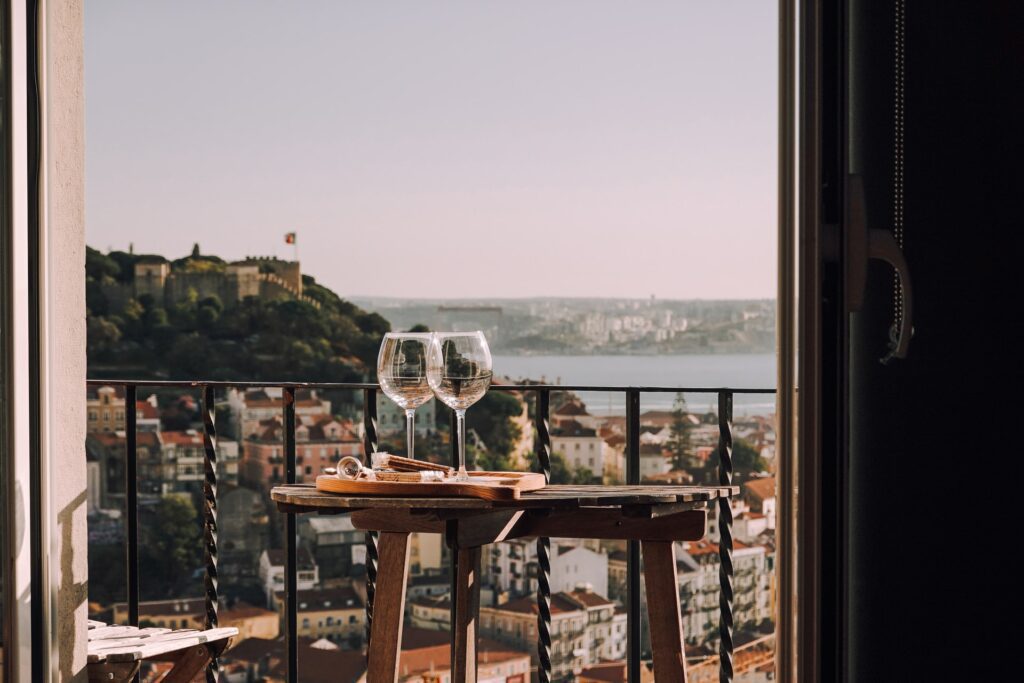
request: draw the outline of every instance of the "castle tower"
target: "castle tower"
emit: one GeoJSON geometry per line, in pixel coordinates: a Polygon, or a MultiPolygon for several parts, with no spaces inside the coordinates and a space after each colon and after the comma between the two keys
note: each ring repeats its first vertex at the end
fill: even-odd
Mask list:
{"type": "Polygon", "coordinates": [[[134,296],[137,298],[145,294],[149,294],[158,302],[163,304],[165,296],[165,285],[170,272],[170,265],[166,260],[146,259],[141,259],[134,264],[134,296]]]}

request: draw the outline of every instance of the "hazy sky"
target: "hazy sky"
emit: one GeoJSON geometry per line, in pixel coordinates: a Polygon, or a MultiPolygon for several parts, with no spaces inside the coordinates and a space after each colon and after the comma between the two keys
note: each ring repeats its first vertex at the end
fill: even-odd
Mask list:
{"type": "Polygon", "coordinates": [[[343,294],[414,297],[604,296],[678,298],[773,297],[775,289],[776,151],[776,3],[767,0],[603,2],[591,0],[269,2],[89,0],[86,4],[87,232],[90,245],[182,256],[198,241],[204,251],[232,259],[252,255],[292,256],[283,234],[296,230],[303,270],[343,294]]]}

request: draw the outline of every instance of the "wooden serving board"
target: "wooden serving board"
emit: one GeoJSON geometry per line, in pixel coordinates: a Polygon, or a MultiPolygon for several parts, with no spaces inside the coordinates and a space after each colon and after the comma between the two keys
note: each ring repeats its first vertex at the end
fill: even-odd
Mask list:
{"type": "Polygon", "coordinates": [[[452,497],[472,497],[490,500],[517,500],[523,492],[539,490],[545,487],[544,475],[536,473],[501,472],[469,472],[470,482],[445,481],[441,482],[406,482],[355,480],[344,480],[332,475],[317,476],[316,489],[323,492],[343,494],[395,496],[452,497]]]}

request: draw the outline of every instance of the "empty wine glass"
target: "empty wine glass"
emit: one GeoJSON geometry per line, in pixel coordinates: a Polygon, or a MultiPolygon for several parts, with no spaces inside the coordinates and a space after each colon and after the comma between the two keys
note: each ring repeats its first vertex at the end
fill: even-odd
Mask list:
{"type": "Polygon", "coordinates": [[[427,366],[432,334],[428,333],[387,333],[382,341],[377,364],[378,380],[382,390],[393,402],[405,411],[407,427],[407,456],[414,459],[415,415],[416,409],[432,398],[432,390],[427,378],[427,366]]]}
{"type": "Polygon", "coordinates": [[[458,462],[458,481],[469,480],[465,465],[465,413],[467,408],[479,400],[486,392],[492,379],[492,360],[486,340],[481,331],[457,333],[435,333],[428,361],[428,376],[429,384],[437,398],[455,411],[457,418],[458,462]]]}

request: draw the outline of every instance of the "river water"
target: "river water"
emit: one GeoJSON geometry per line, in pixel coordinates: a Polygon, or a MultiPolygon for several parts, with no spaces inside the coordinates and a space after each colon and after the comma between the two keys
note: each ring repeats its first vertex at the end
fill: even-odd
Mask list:
{"type": "MultiPolygon", "coordinates": [[[[494,375],[514,379],[545,380],[550,383],[578,385],[688,387],[774,388],[776,384],[776,359],[774,354],[726,354],[721,355],[609,356],[494,356],[493,361],[494,375]]],[[[587,392],[581,396],[593,414],[624,414],[624,395],[587,392]]],[[[748,395],[736,394],[734,400],[735,414],[769,414],[774,412],[775,403],[773,395],[748,395]]],[[[641,394],[641,410],[670,408],[675,397],[672,393],[641,394]]],[[[685,397],[690,411],[702,411],[718,402],[715,394],[686,393],[685,397]]]]}

